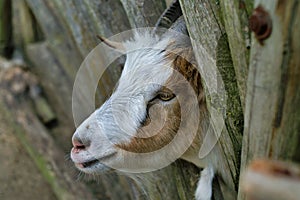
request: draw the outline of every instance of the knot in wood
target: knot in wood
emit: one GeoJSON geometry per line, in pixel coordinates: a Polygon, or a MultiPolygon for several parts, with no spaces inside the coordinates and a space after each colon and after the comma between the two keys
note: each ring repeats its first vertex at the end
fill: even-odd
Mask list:
{"type": "Polygon", "coordinates": [[[255,36],[260,43],[262,44],[263,40],[267,39],[271,34],[272,30],[272,21],[270,15],[261,5],[254,9],[254,10],[249,20],[249,26],[251,30],[255,33],[255,36]]]}

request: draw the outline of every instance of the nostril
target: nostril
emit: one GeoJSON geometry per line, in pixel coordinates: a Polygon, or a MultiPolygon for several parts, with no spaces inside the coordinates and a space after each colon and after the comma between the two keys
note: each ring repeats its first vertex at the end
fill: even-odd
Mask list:
{"type": "Polygon", "coordinates": [[[85,147],[82,141],[78,139],[74,139],[73,138],[72,143],[75,148],[79,148],[80,149],[85,148],[85,147]]]}
{"type": "Polygon", "coordinates": [[[85,145],[82,141],[83,140],[81,140],[77,138],[73,138],[72,142],[73,146],[73,152],[74,150],[77,154],[80,150],[83,150],[87,148],[88,146],[87,142],[85,145]]]}

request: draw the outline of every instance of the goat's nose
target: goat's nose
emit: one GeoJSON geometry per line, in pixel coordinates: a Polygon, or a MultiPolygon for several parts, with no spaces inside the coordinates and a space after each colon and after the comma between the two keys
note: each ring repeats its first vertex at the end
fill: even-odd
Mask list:
{"type": "Polygon", "coordinates": [[[80,138],[76,137],[73,137],[72,140],[73,147],[72,151],[74,151],[74,153],[78,153],[82,150],[85,150],[90,144],[90,142],[89,141],[85,141],[83,142],[80,138]]]}

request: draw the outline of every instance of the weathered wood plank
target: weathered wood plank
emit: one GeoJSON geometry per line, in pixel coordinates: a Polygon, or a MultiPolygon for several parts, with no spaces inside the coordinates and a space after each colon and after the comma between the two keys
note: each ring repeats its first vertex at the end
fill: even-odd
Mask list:
{"type": "MultiPolygon", "coordinates": [[[[277,159],[290,160],[297,159],[299,162],[300,114],[300,97],[300,86],[299,82],[300,68],[300,60],[299,56],[300,50],[300,46],[298,41],[300,36],[300,30],[298,25],[300,22],[300,7],[298,1],[277,1],[257,0],[254,7],[261,5],[270,15],[272,22],[272,33],[262,46],[255,38],[252,42],[251,49],[247,96],[246,101],[245,124],[243,143],[241,170],[242,172],[251,160],[262,157],[277,159]]],[[[244,199],[244,195],[240,194],[238,199],[244,199]]]]}
{"type": "Polygon", "coordinates": [[[31,14],[28,6],[25,1],[26,0],[14,0],[12,1],[13,23],[13,36],[15,48],[21,48],[28,43],[34,42],[36,39],[36,35],[35,31],[37,27],[31,14]]]}
{"type": "Polygon", "coordinates": [[[61,18],[61,14],[55,5],[53,1],[44,1],[26,0],[37,21],[41,28],[47,42],[51,50],[67,75],[71,80],[75,79],[76,72],[79,66],[83,59],[83,57],[74,43],[74,39],[67,26],[61,18]]]}
{"type": "Polygon", "coordinates": [[[225,35],[225,29],[222,21],[221,8],[219,4],[208,1],[191,0],[189,1],[180,1],[191,38],[197,62],[199,66],[199,70],[204,80],[203,81],[207,98],[208,106],[213,122],[213,130],[218,130],[218,126],[222,128],[224,122],[225,127],[222,131],[218,142],[221,147],[216,154],[218,155],[217,161],[222,163],[221,175],[226,178],[225,182],[234,190],[237,185],[239,170],[239,154],[241,146],[241,141],[243,118],[239,94],[235,77],[235,74],[228,46],[227,38],[225,35]],[[226,120],[224,121],[226,115],[226,120]]]}
{"type": "MultiPolygon", "coordinates": [[[[59,69],[70,82],[74,81],[76,73],[83,59],[98,43],[96,35],[101,34],[107,36],[129,29],[129,23],[126,17],[124,17],[125,13],[120,2],[116,1],[61,1],[35,1],[27,0],[28,3],[37,20],[39,25],[43,31],[49,50],[53,56],[54,61],[59,69]],[[111,20],[106,19],[108,16],[111,20]]],[[[113,66],[108,68],[104,76],[100,79],[98,92],[96,96],[97,102],[103,103],[106,97],[111,93],[112,89],[117,81],[120,74],[120,67],[116,67],[121,64],[117,61],[113,66]]],[[[66,104],[69,106],[58,108],[71,115],[71,104],[66,104]]],[[[72,97],[64,95],[59,97],[66,102],[70,102],[69,99],[63,99],[72,97]]],[[[36,63],[35,57],[30,56],[31,62],[36,63]]],[[[72,85],[68,85],[68,90],[72,92],[72,85]]],[[[42,59],[36,58],[41,61],[38,67],[42,67],[42,59]]],[[[44,73],[39,75],[42,77],[49,75],[44,73]]],[[[56,87],[60,87],[59,85],[55,85],[56,87]]],[[[38,70],[36,67],[34,70],[38,70]]]]}
{"type": "Polygon", "coordinates": [[[234,67],[239,90],[240,97],[242,104],[243,110],[245,104],[246,86],[247,80],[249,59],[250,45],[250,32],[248,22],[249,17],[246,8],[247,10],[246,4],[242,1],[220,1],[224,22],[226,33],[228,37],[228,40],[230,48],[231,55],[234,67]]]}
{"type": "MultiPolygon", "coordinates": [[[[46,41],[41,43],[37,43],[26,46],[26,51],[28,56],[32,61],[33,65],[31,68],[38,76],[41,81],[42,86],[49,102],[58,117],[59,122],[65,126],[69,128],[73,127],[72,108],[72,83],[70,79],[63,69],[59,62],[57,62],[57,59],[50,49],[49,45],[46,41]]],[[[63,134],[60,133],[58,140],[65,141],[71,137],[72,131],[69,131],[63,134]]],[[[65,144],[64,146],[70,146],[66,144],[65,144]]]]}
{"type": "Polygon", "coordinates": [[[159,17],[163,12],[165,10],[166,6],[165,2],[160,0],[120,0],[122,3],[124,7],[131,26],[133,28],[150,27],[154,27],[154,26],[157,21],[159,17]]]}

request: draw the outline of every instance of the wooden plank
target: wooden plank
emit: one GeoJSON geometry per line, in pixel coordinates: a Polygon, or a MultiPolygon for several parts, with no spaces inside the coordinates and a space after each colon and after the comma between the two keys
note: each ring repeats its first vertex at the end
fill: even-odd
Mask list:
{"type": "MultiPolygon", "coordinates": [[[[130,26],[124,10],[121,3],[118,1],[80,1],[76,0],[66,1],[54,0],[53,5],[59,14],[59,21],[64,24],[68,31],[69,37],[74,39],[73,41],[82,56],[85,57],[95,48],[100,41],[95,36],[100,35],[107,37],[121,32],[130,29],[130,26]]],[[[99,82],[98,92],[96,93],[97,105],[102,104],[106,97],[110,95],[120,75],[122,62],[119,59],[106,69],[105,75],[102,76],[99,82]]],[[[78,69],[81,63],[78,63],[78,69]]]]}
{"type": "MultiPolygon", "coordinates": [[[[300,84],[299,80],[300,70],[300,60],[299,56],[300,46],[298,40],[300,36],[299,22],[300,18],[300,7],[298,1],[279,1],[256,0],[254,8],[260,5],[269,13],[272,21],[272,32],[269,38],[265,40],[263,45],[255,39],[252,41],[251,49],[247,96],[246,101],[245,122],[242,155],[241,171],[243,171],[251,160],[258,158],[267,158],[289,160],[299,160],[300,117],[300,110],[298,109],[300,105],[300,84]]],[[[238,199],[245,199],[241,192],[238,199]]]]}
{"type": "Polygon", "coordinates": [[[165,10],[166,6],[165,2],[160,0],[120,0],[122,3],[124,7],[131,26],[133,28],[150,27],[154,27],[155,24],[160,16],[163,12],[165,10]]]}
{"type": "Polygon", "coordinates": [[[26,0],[14,0],[12,1],[13,23],[13,33],[14,45],[18,48],[23,48],[23,45],[25,45],[28,43],[34,42],[37,38],[36,37],[35,28],[36,30],[36,25],[32,16],[29,8],[25,1],[26,0]]]}
{"type": "MultiPolygon", "coordinates": [[[[58,63],[56,58],[51,51],[49,45],[45,42],[34,44],[26,45],[26,51],[28,56],[32,61],[33,65],[30,69],[37,74],[46,94],[48,100],[55,112],[58,117],[59,121],[63,124],[68,127],[73,127],[72,108],[71,109],[72,101],[72,83],[67,74],[63,71],[62,66],[58,63]]],[[[72,132],[71,131],[67,133],[61,134],[59,140],[66,141],[66,139],[71,137],[72,132]]]]}
{"type": "Polygon", "coordinates": [[[227,37],[224,36],[225,30],[222,20],[221,8],[219,4],[208,1],[193,0],[185,1],[180,1],[189,32],[192,39],[192,43],[196,58],[199,66],[199,70],[202,76],[206,94],[208,107],[212,118],[214,130],[218,130],[218,126],[222,128],[222,122],[225,125],[218,141],[220,148],[215,148],[213,153],[216,154],[217,159],[210,161],[221,168],[219,170],[227,185],[231,190],[235,190],[237,184],[239,172],[239,154],[241,147],[241,141],[243,118],[238,88],[236,83],[235,74],[228,46],[227,37]]]}
{"type": "Polygon", "coordinates": [[[26,0],[38,23],[41,28],[47,42],[51,50],[67,75],[71,80],[75,79],[76,72],[80,65],[83,59],[83,57],[74,43],[72,35],[66,24],[60,18],[61,13],[59,11],[56,7],[53,1],[46,1],[44,0],[40,1],[30,0],[26,0]]]}
{"type": "Polygon", "coordinates": [[[244,110],[246,90],[247,77],[248,73],[249,57],[250,49],[250,33],[249,26],[248,22],[249,16],[246,9],[247,9],[246,5],[244,1],[220,1],[224,22],[226,32],[228,39],[232,59],[235,71],[237,81],[239,89],[240,98],[242,103],[243,110],[244,110]]]}
{"type": "MultiPolygon", "coordinates": [[[[124,17],[125,13],[120,2],[116,1],[50,1],[34,1],[28,0],[27,2],[35,16],[45,35],[45,39],[47,43],[48,49],[53,55],[54,62],[69,81],[74,81],[76,73],[80,66],[83,59],[98,43],[96,35],[100,34],[107,36],[129,29],[129,23],[126,17],[124,17]]],[[[97,105],[103,103],[106,97],[110,95],[113,88],[119,77],[121,69],[121,62],[118,60],[110,67],[106,71],[104,76],[100,79],[99,84],[98,91],[96,95],[97,105]]],[[[71,104],[68,104],[67,109],[64,107],[59,108],[70,114],[70,109],[71,104]]],[[[59,97],[66,102],[69,102],[68,97],[66,95],[59,97]]],[[[37,58],[40,62],[38,67],[44,66],[41,59],[37,58]]],[[[36,64],[35,57],[30,56],[31,61],[36,64]]],[[[68,85],[70,91],[72,91],[72,85],[68,85]]],[[[42,71],[37,68],[32,69],[42,71]]],[[[43,78],[45,74],[40,74],[43,78]]]]}

